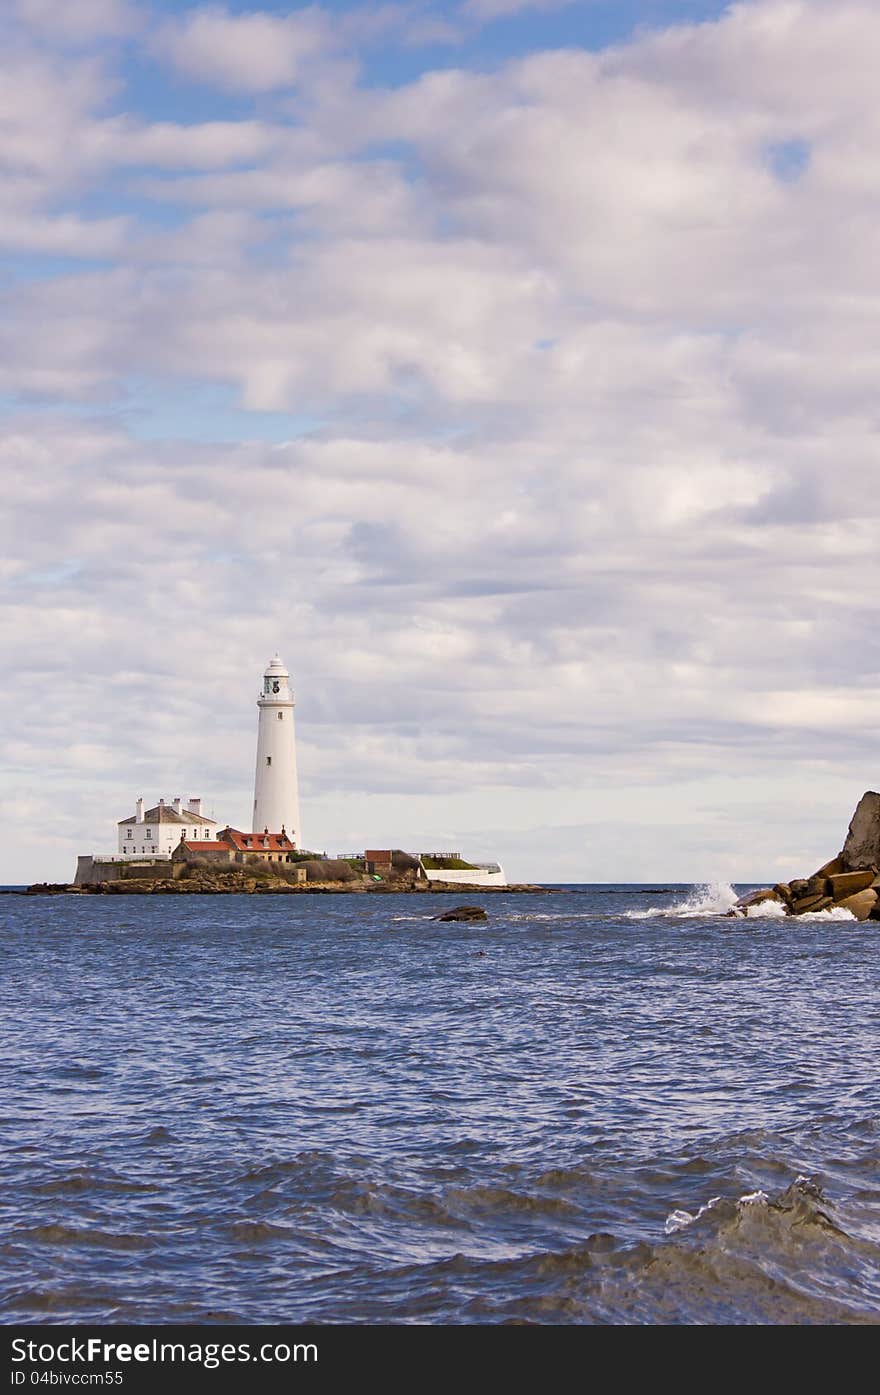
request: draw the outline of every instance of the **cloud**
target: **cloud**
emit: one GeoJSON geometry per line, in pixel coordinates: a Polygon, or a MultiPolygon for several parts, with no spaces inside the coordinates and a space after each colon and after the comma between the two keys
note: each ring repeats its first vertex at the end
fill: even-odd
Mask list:
{"type": "Polygon", "coordinates": [[[574,0],[465,0],[460,12],[466,17],[483,23],[487,23],[532,9],[540,11],[559,9],[576,2],[574,0]]]}
{"type": "Polygon", "coordinates": [[[258,11],[235,14],[221,7],[212,6],[188,11],[161,25],[155,41],[156,51],[187,77],[235,92],[260,93],[289,87],[296,82],[308,64],[332,44],[332,28],[325,12],[313,5],[281,16],[258,11]]]}
{"type": "MultiPolygon", "coordinates": [[[[0,199],[4,243],[29,249],[3,293],[0,387],[12,405],[0,444],[8,474],[0,634],[15,657],[3,711],[10,799],[22,813],[37,876],[40,830],[61,798],[64,858],[99,844],[138,793],[173,796],[195,780],[223,818],[247,819],[254,684],[275,647],[295,667],[308,838],[333,849],[342,832],[430,844],[449,835],[525,877],[762,876],[769,852],[821,860],[834,851],[869,771],[880,670],[876,624],[876,193],[869,136],[877,124],[869,54],[880,24],[873,6],[772,0],[733,7],[721,20],[645,34],[603,52],[539,52],[483,70],[462,50],[459,66],[394,84],[314,83],[294,113],[272,97],[250,118],[149,121],[129,106],[94,53],[55,60],[22,47],[5,108],[8,178],[0,199]],[[792,178],[778,151],[809,151],[792,178]],[[90,257],[86,268],[39,259],[90,257]],[[19,702],[38,683],[44,702],[19,702]]],[[[213,16],[218,45],[178,51],[231,90],[280,91],[303,69],[279,41],[284,77],[244,41],[238,77],[228,67],[243,17],[287,27],[291,18],[196,10],[175,18],[175,35],[213,16]]]]}
{"type": "Polygon", "coordinates": [[[94,39],[130,36],[141,28],[143,17],[131,0],[71,0],[12,0],[12,11],[22,24],[36,34],[60,42],[86,43],[94,39]]]}

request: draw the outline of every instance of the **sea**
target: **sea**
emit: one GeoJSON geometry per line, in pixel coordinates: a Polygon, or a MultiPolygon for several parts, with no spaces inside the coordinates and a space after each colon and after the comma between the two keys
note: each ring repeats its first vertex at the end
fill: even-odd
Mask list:
{"type": "Polygon", "coordinates": [[[726,916],[740,887],[573,885],[538,894],[72,897],[0,896],[0,1050],[4,1064],[0,1190],[0,1316],[2,1323],[693,1324],[862,1324],[880,1321],[880,925],[833,911],[799,918],[726,916]],[[486,923],[440,923],[433,917],[462,900],[486,907],[486,923]]]}

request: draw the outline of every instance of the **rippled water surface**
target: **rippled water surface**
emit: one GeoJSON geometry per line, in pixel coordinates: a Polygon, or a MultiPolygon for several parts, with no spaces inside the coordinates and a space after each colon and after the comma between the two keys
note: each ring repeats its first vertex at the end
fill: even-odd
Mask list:
{"type": "Polygon", "coordinates": [[[726,920],[729,890],[582,887],[548,895],[485,894],[488,924],[436,924],[430,917],[467,896],[0,897],[3,1059],[0,1296],[3,1321],[230,1322],[876,1322],[880,1313],[880,1012],[876,989],[880,924],[827,918],[726,920]]]}

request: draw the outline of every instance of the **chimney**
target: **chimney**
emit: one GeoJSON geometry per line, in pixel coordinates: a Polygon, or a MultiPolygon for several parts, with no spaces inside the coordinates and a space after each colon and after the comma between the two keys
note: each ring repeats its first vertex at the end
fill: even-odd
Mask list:
{"type": "Polygon", "coordinates": [[[187,806],[188,811],[201,817],[201,806],[202,802],[201,797],[190,797],[187,806]]]}
{"type": "Polygon", "coordinates": [[[181,814],[181,806],[182,802],[181,797],[176,797],[173,801],[173,808],[175,813],[179,815],[181,814]]]}
{"type": "Polygon", "coordinates": [[[164,798],[160,797],[158,801],[158,805],[164,808],[165,802],[164,798]]]}
{"type": "Polygon", "coordinates": [[[144,802],[143,797],[139,797],[136,802],[136,812],[135,817],[137,823],[143,823],[144,819],[144,802]]]}

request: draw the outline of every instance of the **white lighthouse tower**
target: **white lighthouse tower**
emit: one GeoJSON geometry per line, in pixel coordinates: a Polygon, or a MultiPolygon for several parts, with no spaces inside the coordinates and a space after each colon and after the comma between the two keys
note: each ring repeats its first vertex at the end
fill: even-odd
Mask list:
{"type": "Polygon", "coordinates": [[[259,717],[254,795],[253,832],[262,833],[266,828],[276,834],[283,828],[299,848],[303,846],[300,825],[294,723],[294,701],[289,682],[289,674],[277,652],[264,672],[263,689],[258,701],[259,717]]]}

